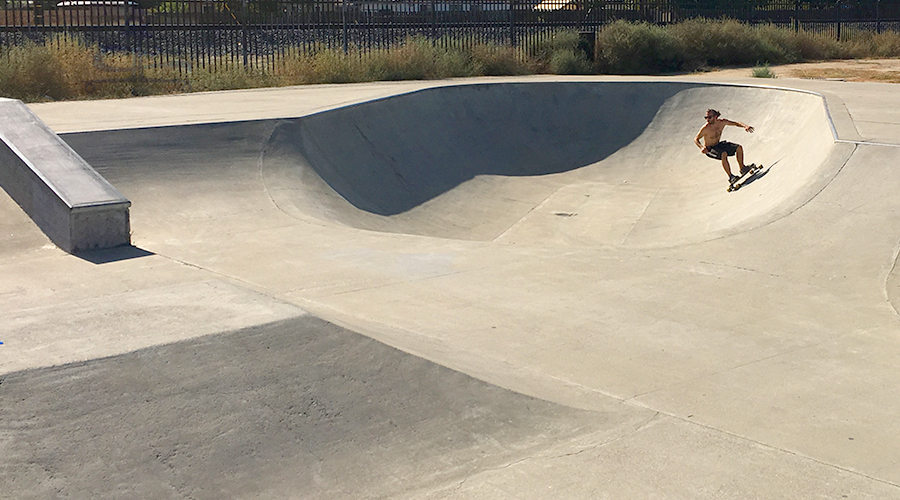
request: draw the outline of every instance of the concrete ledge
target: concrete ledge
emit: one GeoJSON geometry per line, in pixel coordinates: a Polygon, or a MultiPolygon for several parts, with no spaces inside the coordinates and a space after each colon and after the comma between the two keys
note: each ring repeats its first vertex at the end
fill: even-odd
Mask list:
{"type": "Polygon", "coordinates": [[[107,248],[130,244],[129,201],[123,196],[20,101],[0,98],[0,185],[22,208],[53,242],[67,252],[107,248]]]}

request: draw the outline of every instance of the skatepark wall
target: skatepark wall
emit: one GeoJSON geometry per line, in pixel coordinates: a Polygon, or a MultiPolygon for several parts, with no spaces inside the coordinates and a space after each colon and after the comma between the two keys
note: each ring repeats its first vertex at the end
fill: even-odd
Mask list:
{"type": "Polygon", "coordinates": [[[70,253],[88,250],[107,248],[130,244],[129,200],[124,197],[39,119],[20,101],[0,98],[0,185],[56,245],[70,253]]]}
{"type": "Polygon", "coordinates": [[[269,193],[281,209],[298,217],[311,217],[363,229],[473,240],[534,241],[592,245],[668,246],[706,240],[763,225],[794,210],[819,192],[852,154],[852,145],[837,144],[823,98],[815,94],[777,88],[664,82],[555,82],[486,84],[433,88],[278,123],[262,156],[262,171],[269,193]],[[707,108],[716,108],[728,118],[754,125],[754,135],[729,126],[722,138],[745,145],[746,161],[767,166],[756,181],[739,192],[726,193],[727,178],[720,163],[701,154],[693,142],[707,108]]]}
{"type": "Polygon", "coordinates": [[[263,171],[271,196],[281,209],[300,217],[309,216],[363,229],[473,240],[492,240],[533,209],[535,205],[566,183],[564,174],[600,161],[634,141],[649,124],[665,100],[693,84],[661,83],[634,83],[613,88],[603,83],[551,83],[482,84],[433,88],[282,122],[272,135],[263,159],[263,171]]]}
{"type": "MultiPolygon", "coordinates": [[[[583,82],[499,83],[441,86],[294,118],[64,134],[65,140],[110,181],[135,197],[141,191],[129,187],[153,185],[205,206],[205,212],[237,217],[274,204],[282,213],[318,224],[334,224],[368,230],[466,240],[548,245],[666,247],[700,242],[758,228],[791,213],[821,192],[849,158],[855,145],[836,142],[823,97],[812,93],[767,87],[654,81],[646,82],[583,82]],[[727,178],[719,162],[703,156],[692,142],[709,107],[717,108],[726,117],[755,126],[753,135],[737,127],[727,127],[722,139],[742,143],[746,151],[746,161],[766,165],[757,178],[735,193],[726,193],[727,178]],[[216,200],[225,190],[229,204],[216,200]]],[[[141,211],[181,212],[170,204],[160,204],[149,198],[135,200],[141,211]]]]}

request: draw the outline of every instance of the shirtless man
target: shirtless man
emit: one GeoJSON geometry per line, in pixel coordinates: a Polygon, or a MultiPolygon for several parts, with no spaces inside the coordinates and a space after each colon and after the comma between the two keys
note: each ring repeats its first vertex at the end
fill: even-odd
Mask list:
{"type": "Polygon", "coordinates": [[[754,132],[754,128],[748,125],[722,118],[719,112],[710,108],[706,113],[706,123],[699,131],[694,141],[704,154],[716,160],[721,160],[722,165],[729,178],[729,182],[734,182],[739,176],[733,175],[728,160],[728,156],[736,156],[740,169],[741,175],[749,169],[743,162],[743,149],[741,145],[721,140],[722,131],[727,125],[740,126],[750,133],[754,132]]]}

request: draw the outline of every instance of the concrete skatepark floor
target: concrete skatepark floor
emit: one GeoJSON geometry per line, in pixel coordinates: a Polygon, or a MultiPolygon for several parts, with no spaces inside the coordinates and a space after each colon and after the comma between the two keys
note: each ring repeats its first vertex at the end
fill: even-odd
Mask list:
{"type": "Polygon", "coordinates": [[[900,239],[897,165],[900,91],[888,84],[782,79],[771,81],[710,74],[672,78],[534,77],[269,89],[98,102],[32,105],[34,111],[131,200],[134,248],[73,257],[53,247],[13,202],[0,195],[0,342],[0,492],[19,498],[900,498],[900,429],[897,422],[900,280],[895,269],[900,239]],[[724,138],[745,144],[749,160],[769,166],[766,176],[730,195],[720,165],[698,154],[692,142],[707,106],[756,127],[755,135],[729,128],[724,138]]]}

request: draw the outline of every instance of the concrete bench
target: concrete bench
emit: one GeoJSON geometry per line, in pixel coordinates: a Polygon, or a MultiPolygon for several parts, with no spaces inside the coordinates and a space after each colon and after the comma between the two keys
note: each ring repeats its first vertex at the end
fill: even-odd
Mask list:
{"type": "Polygon", "coordinates": [[[87,250],[108,248],[130,244],[129,200],[124,197],[20,101],[0,98],[0,185],[22,208],[49,238],[62,249],[71,253],[87,250]]]}

